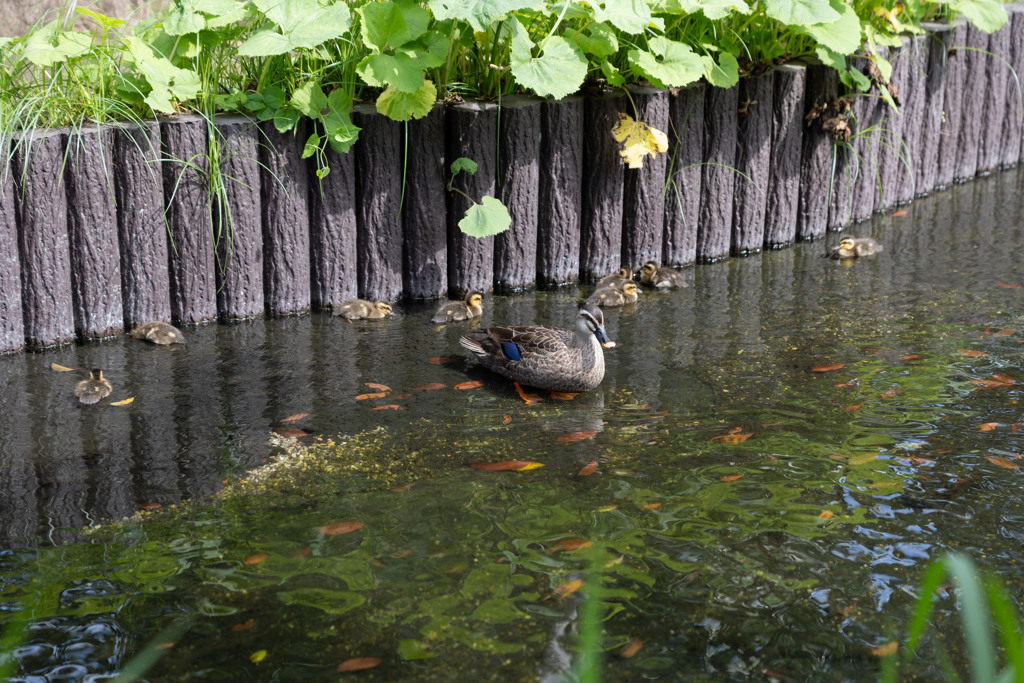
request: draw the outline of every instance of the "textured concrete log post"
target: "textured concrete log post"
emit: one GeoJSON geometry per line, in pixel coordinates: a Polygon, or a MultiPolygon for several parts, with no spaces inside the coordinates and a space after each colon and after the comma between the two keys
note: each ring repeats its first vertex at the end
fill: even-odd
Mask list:
{"type": "Polygon", "coordinates": [[[263,139],[260,147],[263,239],[264,247],[264,284],[266,313],[273,316],[291,315],[309,310],[311,298],[310,279],[309,213],[308,208],[309,188],[305,162],[301,157],[307,135],[305,126],[300,126],[296,132],[280,133],[270,121],[262,123],[263,139]]]}
{"type": "Polygon", "coordinates": [[[115,145],[115,185],[118,204],[118,225],[121,253],[122,293],[125,323],[128,328],[153,320],[169,321],[171,316],[167,227],[164,214],[162,178],[160,160],[160,136],[158,122],[151,121],[118,129],[115,145]]]}
{"type": "Polygon", "coordinates": [[[764,243],[766,192],[771,171],[771,153],[773,114],[774,76],[771,72],[743,79],[739,83],[738,136],[736,166],[741,175],[735,182],[735,196],[732,235],[732,254],[741,255],[760,252],[764,243]]]}
{"type": "Polygon", "coordinates": [[[911,60],[909,46],[910,40],[904,37],[902,47],[889,50],[889,59],[892,66],[891,83],[897,92],[894,98],[900,111],[895,111],[883,101],[881,131],[876,153],[878,159],[880,191],[875,193],[874,211],[882,211],[897,204],[896,193],[901,182],[901,176],[909,171],[904,163],[905,153],[903,133],[905,129],[906,115],[905,101],[909,88],[908,84],[911,60]]]}
{"type": "Polygon", "coordinates": [[[405,297],[415,299],[436,299],[447,293],[447,229],[445,203],[447,181],[450,173],[445,166],[445,106],[439,102],[425,118],[409,121],[408,128],[406,183],[406,194],[402,210],[404,245],[403,284],[405,297]]]}
{"type": "Polygon", "coordinates": [[[765,248],[776,248],[791,244],[795,241],[798,218],[803,135],[805,127],[803,117],[805,110],[804,101],[807,70],[803,66],[786,65],[774,70],[773,125],[771,158],[772,164],[768,185],[765,224],[765,248]]]}
{"type": "Polygon", "coordinates": [[[8,162],[7,138],[0,138],[4,144],[0,149],[0,354],[17,351],[23,348],[25,343],[25,333],[22,306],[22,282],[18,248],[18,233],[16,215],[15,190],[13,171],[8,162]]]}
{"type": "MultiPolygon", "coordinates": [[[[797,216],[797,238],[803,240],[813,239],[824,235],[827,228],[833,152],[833,141],[831,135],[820,128],[816,120],[804,128],[801,155],[800,188],[797,216]]],[[[838,78],[834,69],[821,65],[809,66],[806,73],[805,108],[802,115],[813,107],[835,99],[838,94],[838,78]]]]}
{"type": "Polygon", "coordinates": [[[329,173],[321,179],[316,174],[318,169],[315,159],[309,159],[311,292],[311,303],[314,308],[328,309],[358,295],[357,258],[357,231],[354,151],[339,153],[329,150],[325,156],[329,173]]]}
{"type": "Polygon", "coordinates": [[[853,148],[848,145],[837,145],[833,146],[834,166],[829,193],[830,200],[829,205],[827,227],[829,231],[838,231],[850,225],[854,198],[854,189],[858,167],[858,158],[853,148]]]}
{"type": "MultiPolygon", "coordinates": [[[[624,168],[618,146],[609,132],[619,122],[618,114],[627,110],[630,102],[620,91],[585,98],[585,133],[582,196],[581,251],[581,277],[592,281],[617,271],[622,265],[622,240],[623,182],[624,168]]],[[[670,154],[672,144],[670,135],[670,154]]]]}
{"type": "MultiPolygon", "coordinates": [[[[967,59],[966,52],[963,48],[966,42],[967,28],[966,23],[960,22],[948,31],[935,34],[943,40],[944,52],[942,56],[946,61],[942,110],[943,118],[939,133],[939,151],[934,189],[944,189],[950,186],[956,177],[960,131],[962,118],[962,106],[967,75],[967,59]]],[[[933,50],[938,46],[933,42],[933,50]]]]}
{"type": "Polygon", "coordinates": [[[540,160],[538,222],[538,280],[545,284],[560,284],[574,281],[579,277],[580,263],[580,239],[584,132],[584,100],[580,97],[571,97],[556,102],[544,100],[541,107],[542,116],[540,160]]]}
{"type": "Polygon", "coordinates": [[[498,196],[510,213],[512,223],[509,230],[495,237],[494,283],[501,290],[514,290],[534,285],[537,272],[538,224],[538,203],[540,170],[541,102],[534,98],[511,96],[502,98],[499,129],[498,196]]]}
{"type": "Polygon", "coordinates": [[[165,162],[163,166],[164,199],[172,242],[170,249],[170,270],[171,304],[173,321],[184,323],[197,323],[215,319],[217,315],[215,257],[208,177],[209,167],[208,122],[202,116],[184,115],[173,119],[162,119],[160,125],[165,162]]]}
{"type": "Polygon", "coordinates": [[[72,298],[76,330],[80,338],[104,338],[120,333],[124,326],[119,250],[117,204],[115,199],[113,162],[114,128],[89,126],[70,132],[66,140],[67,160],[64,176],[67,191],[69,240],[72,271],[72,298]]]}
{"type": "Polygon", "coordinates": [[[221,117],[215,122],[224,188],[216,203],[214,217],[215,233],[217,237],[217,296],[219,317],[230,320],[244,319],[262,316],[264,311],[262,224],[259,160],[259,131],[255,123],[243,117],[221,117]]]}
{"type": "Polygon", "coordinates": [[[402,221],[401,217],[404,125],[377,113],[374,105],[357,105],[353,108],[352,120],[361,130],[359,140],[353,148],[356,156],[357,240],[358,245],[357,266],[360,296],[374,300],[394,301],[402,294],[402,221]]]}
{"type": "Polygon", "coordinates": [[[667,172],[665,207],[665,225],[663,233],[663,265],[675,266],[693,263],[696,259],[698,226],[701,196],[704,153],[704,131],[705,125],[704,102],[707,86],[702,82],[677,91],[670,95],[670,126],[668,131],[670,160],[667,172]]]}
{"type": "Polygon", "coordinates": [[[994,65],[986,53],[989,45],[989,35],[972,24],[968,26],[966,37],[966,45],[969,49],[962,51],[966,59],[966,73],[962,101],[961,123],[958,136],[958,151],[953,180],[961,182],[972,179],[977,175],[980,152],[984,111],[986,107],[986,88],[988,84],[985,70],[994,65]]]}
{"type": "Polygon", "coordinates": [[[998,168],[1001,164],[1004,123],[1008,114],[1007,103],[1017,100],[1018,90],[1015,84],[1011,85],[1011,76],[1008,65],[1012,62],[1011,44],[1012,14],[1009,20],[1000,30],[988,36],[988,51],[991,55],[982,55],[981,66],[983,73],[975,73],[974,78],[984,78],[983,100],[975,103],[974,107],[980,107],[980,137],[977,166],[977,173],[987,174],[998,168]]]}
{"type": "Polygon", "coordinates": [[[727,89],[713,87],[708,89],[705,99],[704,159],[707,163],[702,169],[702,189],[697,240],[697,259],[704,262],[715,261],[729,256],[732,231],[737,139],[738,86],[727,89]]]}
{"type": "Polygon", "coordinates": [[[920,142],[913,156],[915,175],[915,196],[925,196],[935,190],[939,183],[940,152],[945,143],[942,133],[944,118],[946,83],[948,75],[947,47],[953,35],[948,25],[926,24],[925,42],[928,54],[927,68],[925,112],[920,133],[920,142]]]}
{"type": "Polygon", "coordinates": [[[1004,119],[1004,128],[1001,149],[1000,164],[1004,167],[1016,166],[1022,157],[1021,149],[1024,144],[1024,104],[1021,93],[1018,89],[1019,80],[1024,71],[1024,3],[1014,3],[1005,6],[1009,13],[1010,29],[1010,66],[1017,75],[1017,81],[1011,78],[1008,82],[1008,89],[1004,119]]]}
{"type": "Polygon", "coordinates": [[[905,147],[899,150],[902,157],[898,166],[893,197],[894,202],[899,205],[912,201],[915,195],[915,187],[919,182],[922,170],[917,165],[926,125],[924,120],[929,114],[926,108],[928,104],[927,80],[928,72],[929,38],[923,34],[909,38],[900,59],[906,61],[906,86],[900,88],[902,129],[902,139],[905,147]]]}
{"type": "MultiPolygon", "coordinates": [[[[486,195],[494,196],[496,188],[498,105],[486,103],[464,103],[452,107],[448,110],[446,132],[447,166],[460,157],[468,157],[477,163],[478,169],[475,176],[462,172],[455,179],[454,186],[478,202],[486,195]]],[[[449,295],[462,298],[468,290],[490,291],[493,287],[494,273],[494,237],[475,238],[462,233],[458,225],[471,205],[469,199],[456,192],[449,192],[447,202],[448,224],[448,281],[449,295]]]]}
{"type": "MultiPolygon", "coordinates": [[[[661,263],[664,225],[667,154],[645,157],[641,169],[625,169],[623,192],[622,259],[623,265],[637,270],[648,260],[661,263]]],[[[670,103],[668,90],[642,87],[629,87],[636,110],[637,119],[662,132],[668,129],[670,103]]]]}
{"type": "Polygon", "coordinates": [[[64,149],[64,132],[57,130],[31,132],[25,135],[12,162],[16,183],[17,221],[19,229],[19,251],[22,285],[22,299],[25,341],[30,349],[45,348],[75,341],[71,286],[70,256],[66,194],[61,175],[64,149]]]}

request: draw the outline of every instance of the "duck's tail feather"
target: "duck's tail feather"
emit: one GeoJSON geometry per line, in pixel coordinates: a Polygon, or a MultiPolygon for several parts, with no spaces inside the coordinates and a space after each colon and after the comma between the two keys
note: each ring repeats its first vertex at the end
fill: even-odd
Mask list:
{"type": "Polygon", "coordinates": [[[485,355],[486,352],[483,347],[479,339],[477,339],[468,335],[464,335],[459,338],[460,344],[475,355],[485,355]]]}

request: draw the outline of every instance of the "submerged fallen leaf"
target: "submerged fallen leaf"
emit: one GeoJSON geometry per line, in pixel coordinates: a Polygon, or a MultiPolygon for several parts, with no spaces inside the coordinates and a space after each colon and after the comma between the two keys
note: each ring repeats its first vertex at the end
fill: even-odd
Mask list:
{"type": "Polygon", "coordinates": [[[597,470],[598,464],[596,460],[593,460],[579,470],[578,475],[582,477],[591,475],[597,470]]]}
{"type": "Polygon", "coordinates": [[[726,475],[718,478],[720,481],[728,483],[729,482],[733,482],[743,478],[746,475],[740,474],[734,475],[726,475]]]}
{"type": "Polygon", "coordinates": [[[654,502],[656,503],[651,503],[643,505],[640,509],[649,510],[658,509],[663,505],[659,502],[654,502]]]}
{"type": "Polygon", "coordinates": [[[304,418],[308,417],[311,413],[299,413],[284,418],[279,421],[279,424],[288,424],[296,422],[304,418]]]}
{"type": "Polygon", "coordinates": [[[255,621],[251,619],[248,621],[236,624],[232,626],[231,630],[236,632],[240,631],[244,631],[250,629],[255,626],[255,621]]]}
{"type": "Polygon", "coordinates": [[[742,427],[734,427],[728,434],[715,436],[710,438],[710,441],[722,440],[725,443],[734,444],[742,442],[747,440],[753,436],[753,433],[740,433],[742,427]]]}
{"type": "Polygon", "coordinates": [[[158,650],[167,650],[171,649],[176,646],[176,641],[171,641],[162,643],[152,646],[158,650]]]}
{"type": "Polygon", "coordinates": [[[158,509],[162,507],[162,505],[158,503],[145,503],[139,505],[139,509],[147,511],[158,509]]]}
{"type": "Polygon", "coordinates": [[[1019,284],[1005,283],[1007,282],[997,281],[996,284],[999,287],[1009,289],[1021,289],[1022,286],[1019,284]]]}
{"type": "Polygon", "coordinates": [[[433,357],[429,359],[430,363],[435,365],[455,363],[456,359],[448,357],[433,357]]]}
{"type": "Polygon", "coordinates": [[[1016,331],[1012,329],[1002,329],[991,332],[991,335],[995,337],[1010,336],[1016,333],[1016,331]]]}
{"type": "Polygon", "coordinates": [[[258,663],[265,659],[267,655],[267,650],[258,650],[250,655],[249,659],[254,663],[258,663]]]}
{"type": "Polygon", "coordinates": [[[273,432],[281,436],[295,438],[306,436],[309,432],[302,429],[296,429],[274,428],[273,432]]]}
{"type": "Polygon", "coordinates": [[[129,397],[119,401],[111,402],[110,405],[115,406],[120,406],[129,405],[136,399],[133,397],[129,397]]]}
{"type": "Polygon", "coordinates": [[[292,555],[292,559],[303,559],[311,554],[312,550],[311,546],[307,546],[292,555]]]}
{"type": "Polygon", "coordinates": [[[50,366],[52,370],[60,372],[68,372],[73,371],[73,368],[68,367],[60,365],[56,363],[51,363],[50,366]]]}
{"type": "Polygon", "coordinates": [[[556,587],[552,593],[552,596],[557,599],[563,599],[575,593],[582,587],[583,581],[582,579],[577,579],[556,587]]]}
{"type": "Polygon", "coordinates": [[[1013,384],[1017,383],[1017,380],[1011,376],[1004,374],[993,374],[992,377],[997,380],[1009,384],[1013,384]]]}
{"type": "Polygon", "coordinates": [[[571,551],[583,548],[589,547],[593,545],[592,541],[586,539],[572,538],[567,539],[561,539],[553,544],[552,548],[547,552],[551,553],[559,551],[571,551]]]}
{"type": "Polygon", "coordinates": [[[504,426],[511,424],[512,420],[511,416],[509,415],[505,415],[501,423],[504,426]]]}
{"type": "Polygon", "coordinates": [[[383,398],[386,394],[383,392],[374,392],[370,393],[366,393],[358,395],[354,398],[357,400],[364,400],[378,398],[383,398]]]}
{"type": "Polygon", "coordinates": [[[483,386],[483,382],[476,380],[461,383],[454,385],[453,389],[458,390],[466,390],[478,388],[483,386]]]}
{"type": "Polygon", "coordinates": [[[383,392],[390,392],[391,388],[385,385],[376,383],[364,383],[365,386],[372,389],[383,392]]]}
{"type": "Polygon", "coordinates": [[[618,656],[624,658],[630,658],[637,654],[643,646],[643,641],[639,638],[633,638],[618,652],[618,656]]]}
{"type": "Polygon", "coordinates": [[[409,549],[404,549],[402,550],[396,551],[392,553],[392,557],[399,559],[407,557],[413,554],[413,551],[409,549]]]}
{"type": "Polygon", "coordinates": [[[922,354],[906,354],[908,355],[900,356],[900,360],[906,361],[915,360],[922,358],[922,354]]]}
{"type": "Polygon", "coordinates": [[[972,349],[961,349],[956,352],[962,356],[975,358],[988,356],[988,354],[984,352],[972,349]]]}
{"type": "Polygon", "coordinates": [[[642,168],[645,155],[649,155],[653,158],[656,154],[668,152],[668,139],[665,133],[642,122],[636,121],[627,114],[618,113],[619,120],[613,128],[611,132],[613,139],[620,144],[620,155],[629,168],[636,169],[642,168]]]}
{"type": "Polygon", "coordinates": [[[427,391],[433,391],[443,389],[447,387],[447,385],[440,383],[432,382],[424,384],[411,387],[412,390],[427,391]]]}
{"type": "Polygon", "coordinates": [[[396,404],[388,404],[379,406],[373,408],[373,410],[394,410],[396,411],[405,409],[401,406],[396,404]]]}
{"type": "Polygon", "coordinates": [[[971,380],[970,383],[974,385],[979,389],[991,389],[1008,387],[1013,385],[1013,383],[994,380],[971,380]]]}
{"type": "Polygon", "coordinates": [[[543,467],[543,464],[524,460],[510,460],[512,461],[496,462],[497,463],[482,462],[470,463],[471,468],[481,471],[525,471],[543,467]]]}
{"type": "Polygon", "coordinates": [[[834,514],[831,510],[824,510],[819,514],[819,518],[826,520],[833,518],[834,514]]]}
{"type": "Polygon", "coordinates": [[[264,553],[260,553],[249,556],[242,562],[246,565],[253,565],[261,563],[267,559],[268,559],[268,555],[264,553]]]}
{"type": "MultiPolygon", "coordinates": [[[[909,213],[905,210],[898,210],[889,215],[893,217],[900,217],[906,215],[909,213]]],[[[877,10],[882,8],[875,7],[876,11],[877,10]]]]}
{"type": "Polygon", "coordinates": [[[349,659],[338,665],[337,672],[351,672],[369,669],[379,666],[382,660],[375,657],[359,657],[349,659]]]}
{"type": "Polygon", "coordinates": [[[810,371],[817,372],[827,372],[839,369],[845,367],[845,362],[840,362],[831,364],[812,367],[810,371]]]}
{"type": "Polygon", "coordinates": [[[882,398],[891,398],[899,394],[904,390],[900,389],[896,389],[894,388],[881,393],[880,396],[882,398]]]}
{"type": "Polygon", "coordinates": [[[1001,425],[997,422],[989,422],[978,425],[977,429],[984,432],[987,431],[991,431],[1001,425]]]}
{"type": "Polygon", "coordinates": [[[843,410],[850,411],[854,411],[859,410],[862,406],[862,404],[852,404],[854,405],[846,406],[843,410]]]}
{"type": "Polygon", "coordinates": [[[575,442],[589,439],[595,436],[598,432],[591,430],[586,430],[582,431],[574,432],[561,435],[555,438],[555,442],[575,442]]]}
{"type": "Polygon", "coordinates": [[[389,490],[391,491],[389,492],[400,493],[407,491],[414,486],[418,482],[412,482],[389,490]]]}
{"type": "Polygon", "coordinates": [[[317,527],[317,531],[325,535],[344,535],[356,531],[364,526],[362,522],[348,521],[343,521],[317,527]]]}
{"type": "Polygon", "coordinates": [[[994,456],[986,456],[986,460],[995,465],[1006,469],[1015,470],[1019,468],[1019,465],[1005,458],[994,456]]]}

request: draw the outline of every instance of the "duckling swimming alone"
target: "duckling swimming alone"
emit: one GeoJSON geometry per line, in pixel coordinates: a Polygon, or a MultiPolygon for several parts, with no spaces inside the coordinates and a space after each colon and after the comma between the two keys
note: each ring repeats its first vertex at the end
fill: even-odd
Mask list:
{"type": "Polygon", "coordinates": [[[467,293],[464,302],[450,302],[442,305],[430,320],[435,323],[445,323],[449,322],[467,320],[478,317],[482,314],[482,306],[483,294],[478,291],[474,290],[467,293]]]}
{"type": "Polygon", "coordinates": [[[599,288],[610,285],[614,285],[622,281],[629,281],[633,279],[633,271],[626,267],[621,267],[618,272],[601,278],[597,283],[596,287],[599,288]]]}
{"type": "Polygon", "coordinates": [[[609,307],[619,307],[637,301],[640,292],[637,285],[630,280],[621,280],[613,284],[597,288],[586,301],[602,308],[609,307]]]}
{"type": "Polygon", "coordinates": [[[872,238],[865,238],[843,237],[837,246],[833,248],[832,258],[844,259],[876,255],[883,250],[882,246],[872,238]]]}
{"type": "Polygon", "coordinates": [[[640,279],[643,284],[660,289],[685,287],[687,286],[683,278],[678,272],[673,269],[665,267],[659,267],[659,264],[653,261],[648,261],[643,266],[640,272],[640,279]]]}
{"type": "Polygon", "coordinates": [[[139,325],[132,329],[129,334],[132,338],[144,340],[158,345],[181,344],[185,344],[185,337],[179,329],[168,323],[159,321],[151,321],[139,325]]]}
{"type": "Polygon", "coordinates": [[[371,319],[382,319],[392,314],[392,306],[382,301],[373,302],[360,299],[352,299],[341,303],[333,308],[333,314],[340,316],[348,320],[371,319]]]}
{"type": "Polygon", "coordinates": [[[75,388],[75,395],[82,404],[96,404],[102,399],[110,395],[113,389],[111,382],[104,377],[101,369],[91,369],[89,379],[78,382],[75,388]]]}

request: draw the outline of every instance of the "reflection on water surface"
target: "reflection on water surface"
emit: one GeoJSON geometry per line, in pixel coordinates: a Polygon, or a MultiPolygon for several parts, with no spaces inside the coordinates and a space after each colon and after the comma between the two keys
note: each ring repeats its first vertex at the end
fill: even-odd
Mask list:
{"type": "MultiPolygon", "coordinates": [[[[690,288],[644,294],[636,308],[606,312],[607,328],[617,347],[606,353],[608,372],[600,389],[571,401],[524,405],[507,382],[472,365],[456,341],[469,322],[438,328],[428,321],[435,305],[398,307],[394,320],[351,324],[322,315],[189,329],[185,348],[155,348],[128,339],[0,359],[0,610],[33,609],[19,654],[22,677],[101,678],[119,670],[170,624],[184,623],[172,649],[149,670],[150,679],[325,678],[351,657],[379,657],[370,680],[556,680],[574,658],[584,596],[599,602],[607,679],[764,677],[874,679],[878,666],[870,651],[901,632],[926,561],[951,548],[968,551],[1020,597],[1021,502],[1018,436],[1022,346],[1019,173],[1003,173],[912,204],[905,215],[857,227],[886,244],[882,255],[846,266],[821,258],[822,242],[684,271],[690,288]],[[79,407],[73,385],[91,367],[102,367],[115,386],[111,400],[135,397],[131,405],[79,407]],[[481,472],[468,464],[512,460],[543,464],[525,471],[481,472]],[[158,509],[121,524],[85,529],[159,505],[158,509]],[[484,382],[480,388],[454,389],[470,379],[484,382]],[[51,362],[78,370],[56,373],[51,362]]],[[[586,287],[489,298],[482,323],[570,325],[586,287]]],[[[915,672],[938,676],[924,656],[915,672]]]]}

